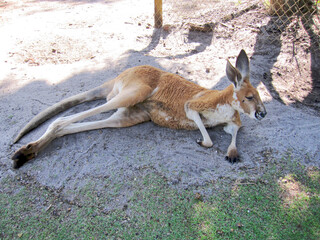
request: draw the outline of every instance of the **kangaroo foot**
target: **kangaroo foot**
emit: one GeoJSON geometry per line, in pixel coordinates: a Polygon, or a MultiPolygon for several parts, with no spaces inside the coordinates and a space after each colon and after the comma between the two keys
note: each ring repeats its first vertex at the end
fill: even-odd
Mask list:
{"type": "Polygon", "coordinates": [[[32,159],[36,157],[37,153],[37,152],[35,149],[35,144],[29,144],[27,145],[22,147],[14,153],[12,157],[13,163],[13,168],[16,169],[20,168],[23,164],[32,159]]]}
{"type": "Polygon", "coordinates": [[[228,153],[226,157],[224,158],[228,161],[233,164],[234,163],[239,162],[240,160],[238,153],[236,149],[231,149],[233,150],[228,151],[228,153]]]}
{"type": "Polygon", "coordinates": [[[203,147],[208,148],[212,147],[213,144],[211,143],[206,143],[200,139],[197,139],[196,141],[199,145],[203,147]]]}

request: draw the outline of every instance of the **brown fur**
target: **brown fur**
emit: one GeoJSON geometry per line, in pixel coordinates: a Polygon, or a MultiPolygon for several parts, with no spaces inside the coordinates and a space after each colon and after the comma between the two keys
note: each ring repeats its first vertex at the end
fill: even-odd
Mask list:
{"type": "Polygon", "coordinates": [[[227,158],[230,162],[238,161],[238,155],[236,147],[236,138],[237,132],[241,125],[239,111],[260,119],[264,117],[266,112],[257,91],[249,82],[249,61],[243,49],[238,56],[236,68],[228,62],[227,67],[227,76],[233,84],[221,91],[206,89],[181,77],[150,66],[141,66],[128,69],[112,80],[90,91],[71,97],[52,106],[32,119],[18,135],[15,141],[19,140],[23,135],[53,115],[70,107],[83,102],[105,97],[107,98],[107,103],[92,109],[74,115],[56,119],[48,128],[46,132],[36,141],[22,147],[13,155],[14,167],[19,167],[32,158],[55,138],[74,133],[108,127],[126,127],[150,120],[162,126],[177,129],[195,129],[199,128],[203,136],[203,141],[197,142],[204,147],[212,147],[212,142],[205,128],[221,124],[226,124],[225,131],[232,135],[232,141],[228,149],[227,158]],[[108,111],[114,109],[119,109],[110,118],[94,122],[78,122],[93,115],[108,111]]]}

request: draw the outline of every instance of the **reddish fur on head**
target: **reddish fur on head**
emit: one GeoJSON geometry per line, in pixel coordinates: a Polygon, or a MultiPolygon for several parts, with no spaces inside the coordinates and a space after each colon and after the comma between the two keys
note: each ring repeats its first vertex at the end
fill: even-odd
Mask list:
{"type": "Polygon", "coordinates": [[[233,67],[229,60],[227,63],[227,67],[226,72],[229,79],[234,85],[234,92],[236,96],[234,100],[235,100],[235,108],[239,111],[248,114],[251,118],[262,119],[266,115],[266,111],[259,94],[257,90],[253,87],[249,80],[249,74],[250,70],[249,65],[249,60],[244,50],[242,50],[237,58],[236,67],[233,67]]]}

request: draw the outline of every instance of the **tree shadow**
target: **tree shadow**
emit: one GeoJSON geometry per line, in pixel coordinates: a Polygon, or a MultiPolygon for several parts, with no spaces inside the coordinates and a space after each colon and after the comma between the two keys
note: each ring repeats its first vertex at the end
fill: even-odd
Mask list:
{"type": "Polygon", "coordinates": [[[280,96],[278,92],[275,88],[273,84],[273,79],[271,71],[277,61],[277,59],[281,52],[282,42],[281,38],[282,30],[286,28],[290,23],[289,19],[281,19],[277,17],[272,17],[265,26],[261,27],[261,33],[257,35],[256,41],[254,45],[254,50],[251,61],[253,65],[257,61],[259,64],[261,57],[264,61],[263,71],[258,71],[256,78],[261,80],[268,90],[274,99],[284,104],[284,103],[280,96]],[[281,30],[278,25],[278,21],[283,22],[281,30]]]}
{"type": "MultiPolygon", "coordinates": [[[[187,42],[188,44],[193,43],[198,43],[198,44],[194,49],[190,50],[184,54],[170,55],[164,58],[182,58],[190,56],[196,54],[200,53],[206,50],[207,47],[211,45],[213,38],[213,28],[212,31],[204,32],[197,31],[193,31],[189,30],[187,37],[187,42]]],[[[163,29],[154,29],[149,45],[140,51],[134,51],[136,52],[140,52],[146,54],[150,53],[151,51],[156,49],[160,43],[161,38],[162,39],[166,40],[170,34],[170,32],[163,29]]],[[[132,51],[134,50],[130,50],[128,51],[132,51]]]]}
{"type": "Polygon", "coordinates": [[[190,56],[196,54],[200,53],[206,50],[207,47],[211,45],[213,38],[214,29],[212,27],[211,30],[207,32],[195,31],[193,31],[189,30],[187,38],[187,43],[196,43],[200,44],[195,47],[195,48],[184,54],[179,54],[174,57],[177,58],[182,58],[190,56]]]}
{"type": "MultiPolygon", "coordinates": [[[[301,19],[302,25],[309,36],[310,41],[310,45],[311,63],[311,69],[312,87],[312,91],[303,101],[306,105],[310,105],[314,103],[320,103],[320,37],[315,31],[316,26],[314,20],[314,18],[316,14],[316,12],[312,12],[314,13],[308,13],[305,15],[301,17],[301,19]]],[[[320,106],[316,108],[320,111],[320,106]]],[[[317,16],[319,20],[319,16],[317,15],[317,16]]]]}
{"type": "MultiPolygon", "coordinates": [[[[311,69],[312,91],[300,102],[297,100],[291,105],[298,106],[302,104],[306,105],[318,110],[320,107],[315,106],[315,103],[320,103],[320,74],[319,67],[320,69],[319,61],[320,57],[319,36],[314,30],[316,26],[313,19],[317,13],[316,9],[307,13],[301,14],[298,9],[296,12],[292,12],[292,16],[284,16],[280,17],[276,16],[272,16],[266,25],[261,28],[261,32],[257,37],[254,47],[254,52],[252,56],[252,63],[259,62],[258,58],[268,59],[264,61],[263,72],[261,73],[256,73],[271,94],[273,98],[284,104],[279,93],[273,83],[272,69],[277,61],[278,56],[280,55],[283,44],[281,37],[291,23],[295,17],[297,21],[295,28],[299,28],[299,22],[301,24],[308,35],[310,40],[309,43],[309,49],[311,57],[311,69]]],[[[295,53],[295,43],[293,39],[292,50],[293,57],[296,58],[295,53]]],[[[297,36],[293,35],[294,39],[297,36]]]]}

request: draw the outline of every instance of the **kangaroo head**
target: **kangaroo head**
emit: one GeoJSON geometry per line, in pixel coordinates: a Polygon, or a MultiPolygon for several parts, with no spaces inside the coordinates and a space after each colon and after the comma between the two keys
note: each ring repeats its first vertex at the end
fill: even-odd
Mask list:
{"type": "Polygon", "coordinates": [[[246,114],[253,118],[260,120],[265,117],[267,113],[265,108],[261,100],[258,92],[251,84],[249,80],[250,69],[249,66],[249,61],[246,52],[242,49],[237,58],[236,63],[236,67],[233,67],[231,63],[227,59],[227,64],[226,71],[228,79],[234,84],[234,90],[233,97],[234,101],[232,103],[233,107],[238,111],[246,114]]]}

